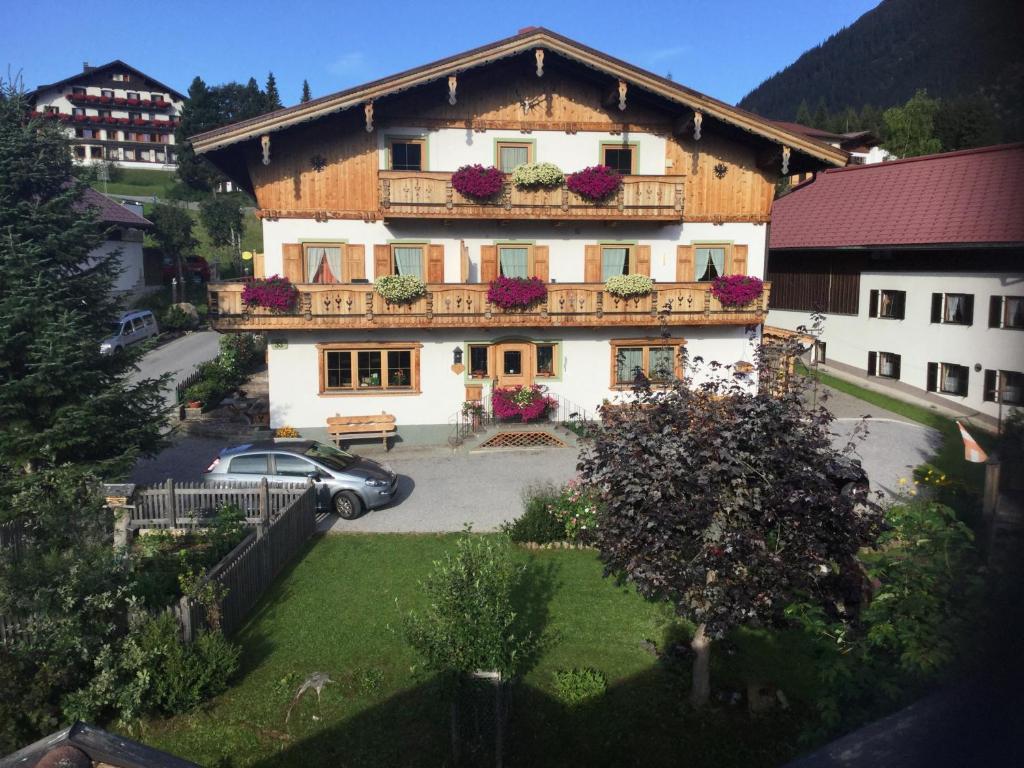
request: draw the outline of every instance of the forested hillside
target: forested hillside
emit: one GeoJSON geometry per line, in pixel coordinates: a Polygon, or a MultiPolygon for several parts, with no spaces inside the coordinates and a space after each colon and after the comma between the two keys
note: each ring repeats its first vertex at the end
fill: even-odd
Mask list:
{"type": "Polygon", "coordinates": [[[882,109],[907,102],[919,89],[926,89],[930,96],[945,99],[985,97],[999,118],[1002,140],[1024,140],[1024,2],[1020,0],[884,0],[877,7],[804,54],[787,68],[769,78],[745,97],[738,106],[777,120],[794,120],[803,101],[818,115],[860,112],[867,105],[882,109]]]}

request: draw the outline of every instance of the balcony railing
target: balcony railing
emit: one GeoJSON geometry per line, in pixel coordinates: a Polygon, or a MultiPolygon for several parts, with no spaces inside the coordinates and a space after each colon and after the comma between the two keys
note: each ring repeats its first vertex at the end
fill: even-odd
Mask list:
{"type": "Polygon", "coordinates": [[[281,314],[260,307],[246,308],[242,302],[243,281],[209,284],[209,312],[216,330],[355,329],[463,327],[623,326],[750,325],[764,321],[770,288],[766,282],[762,296],[745,307],[726,307],[710,293],[710,283],[656,283],[652,294],[623,300],[607,292],[602,284],[548,283],[548,297],[527,309],[505,310],[487,301],[487,284],[428,284],[426,294],[409,303],[391,304],[366,284],[298,284],[298,299],[292,312],[281,314]]]}
{"type": "Polygon", "coordinates": [[[638,220],[681,221],[683,216],[683,176],[625,175],[619,191],[605,201],[598,203],[590,202],[563,186],[552,189],[519,189],[507,179],[500,194],[493,201],[481,202],[461,195],[451,183],[452,172],[379,171],[379,195],[381,208],[385,218],[561,219],[566,220],[638,220]]]}

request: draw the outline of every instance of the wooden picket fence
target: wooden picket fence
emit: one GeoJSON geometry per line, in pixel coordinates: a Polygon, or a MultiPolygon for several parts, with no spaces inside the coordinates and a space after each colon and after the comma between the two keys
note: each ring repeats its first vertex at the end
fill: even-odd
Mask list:
{"type": "Polygon", "coordinates": [[[304,492],[306,484],[269,484],[264,477],[259,484],[179,482],[170,479],[158,486],[141,486],[136,489],[136,504],[129,508],[128,527],[133,530],[148,528],[181,528],[205,526],[223,505],[235,505],[245,513],[247,524],[254,525],[281,514],[304,492]]]}
{"type": "MultiPolygon", "coordinates": [[[[208,572],[200,587],[210,582],[216,583],[224,594],[218,605],[220,628],[226,636],[232,635],[242,626],[247,616],[284,568],[299,553],[316,529],[317,489],[310,485],[267,522],[261,523],[233,550],[208,572]]],[[[205,607],[186,595],[173,608],[181,624],[184,641],[191,642],[199,629],[212,623],[205,607]]]]}

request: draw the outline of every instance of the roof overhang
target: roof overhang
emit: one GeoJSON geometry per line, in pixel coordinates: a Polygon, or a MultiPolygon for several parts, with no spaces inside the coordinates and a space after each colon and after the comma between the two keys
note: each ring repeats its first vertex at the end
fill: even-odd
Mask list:
{"type": "Polygon", "coordinates": [[[241,142],[315,120],[477,67],[539,48],[592,68],[663,98],[804,154],[820,162],[837,166],[846,166],[849,155],[843,150],[780,127],[771,121],[737,108],[595,50],[543,28],[532,28],[512,37],[376,81],[301,104],[190,137],[196,154],[210,153],[241,142]]]}

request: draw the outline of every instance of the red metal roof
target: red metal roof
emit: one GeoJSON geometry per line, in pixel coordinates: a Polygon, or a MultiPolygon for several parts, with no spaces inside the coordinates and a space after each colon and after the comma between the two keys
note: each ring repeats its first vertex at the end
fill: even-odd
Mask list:
{"type": "Polygon", "coordinates": [[[1024,243],[1024,143],[974,149],[889,162],[826,170],[773,204],[769,247],[774,249],[858,247],[988,243],[1024,243]]]}
{"type": "Polygon", "coordinates": [[[105,223],[122,225],[139,229],[147,229],[153,226],[149,220],[138,215],[124,206],[119,204],[108,197],[91,188],[86,188],[81,200],[75,205],[75,209],[82,210],[88,208],[94,209],[98,219],[105,223]]]}

